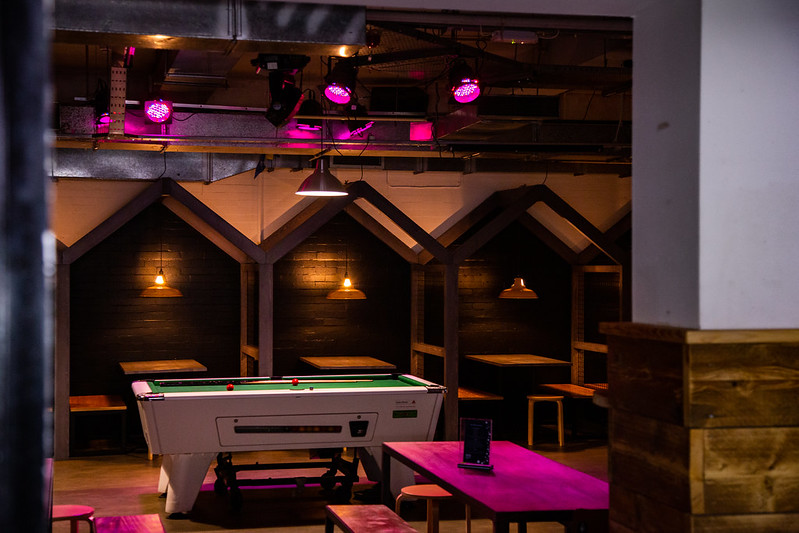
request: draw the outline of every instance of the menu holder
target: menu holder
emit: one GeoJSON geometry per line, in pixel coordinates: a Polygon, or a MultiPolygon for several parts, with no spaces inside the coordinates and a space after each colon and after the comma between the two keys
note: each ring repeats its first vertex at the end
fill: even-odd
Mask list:
{"type": "Polygon", "coordinates": [[[492,470],[494,466],[490,464],[490,446],[492,435],[492,420],[488,419],[461,418],[461,439],[463,443],[463,458],[462,462],[458,463],[458,467],[482,470],[492,470]]]}

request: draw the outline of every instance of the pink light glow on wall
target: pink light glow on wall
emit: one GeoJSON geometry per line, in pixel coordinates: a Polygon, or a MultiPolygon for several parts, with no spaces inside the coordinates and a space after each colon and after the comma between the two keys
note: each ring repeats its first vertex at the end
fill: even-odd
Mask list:
{"type": "Polygon", "coordinates": [[[410,132],[409,139],[413,141],[428,141],[433,139],[432,129],[433,125],[431,122],[412,122],[410,125],[410,132]]]}

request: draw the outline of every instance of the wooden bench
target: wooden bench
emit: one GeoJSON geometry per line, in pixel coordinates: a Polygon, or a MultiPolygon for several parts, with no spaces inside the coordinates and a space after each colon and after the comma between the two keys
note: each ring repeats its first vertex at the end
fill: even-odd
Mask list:
{"type": "Polygon", "coordinates": [[[468,401],[487,400],[492,401],[499,400],[503,400],[503,396],[466,387],[458,387],[458,399],[464,401],[468,401]]]}
{"type": "Polygon", "coordinates": [[[143,515],[95,517],[96,533],[165,533],[164,527],[158,514],[147,514],[143,515]]]}
{"type": "Polygon", "coordinates": [[[117,395],[85,395],[81,396],[69,396],[70,420],[70,453],[74,449],[73,445],[75,432],[75,417],[81,415],[93,415],[113,413],[118,413],[120,416],[120,448],[124,454],[126,446],[127,423],[126,414],[127,406],[121,397],[117,395]]]}
{"type": "MultiPolygon", "coordinates": [[[[545,390],[555,392],[565,397],[576,399],[588,399],[593,401],[596,396],[606,400],[607,383],[591,383],[582,385],[570,384],[541,384],[540,387],[545,390]]],[[[602,405],[600,401],[597,405],[607,407],[607,405],[602,405]]],[[[529,439],[531,440],[532,436],[528,430],[529,439]]]]}
{"type": "Polygon", "coordinates": [[[335,526],[348,533],[417,533],[416,529],[406,522],[402,518],[389,508],[381,504],[372,505],[327,505],[325,509],[326,513],[325,533],[333,533],[335,526]]]}
{"type": "Polygon", "coordinates": [[[562,394],[564,396],[572,398],[584,398],[589,399],[594,396],[595,389],[584,386],[573,384],[543,384],[539,386],[544,389],[562,394]]]}

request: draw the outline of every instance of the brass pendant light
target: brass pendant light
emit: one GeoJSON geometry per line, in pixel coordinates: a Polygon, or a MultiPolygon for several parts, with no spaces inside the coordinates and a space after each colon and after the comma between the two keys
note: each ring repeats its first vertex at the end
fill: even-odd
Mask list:
{"type": "Polygon", "coordinates": [[[159,267],[158,273],[155,278],[154,285],[148,287],[141,292],[139,296],[142,297],[182,297],[183,295],[181,291],[175,288],[166,285],[163,269],[163,238],[160,244],[159,267]]]}
{"type": "Polygon", "coordinates": [[[334,290],[327,294],[326,298],[336,300],[361,300],[366,299],[365,293],[364,293],[353,286],[348,274],[348,254],[345,250],[345,274],[343,282],[340,288],[334,290]]]}
{"type": "Polygon", "coordinates": [[[515,277],[511,287],[502,291],[499,296],[499,298],[506,299],[538,299],[537,295],[533,290],[526,288],[523,278],[519,277],[515,277]]]}
{"type": "Polygon", "coordinates": [[[341,287],[327,294],[326,298],[336,300],[358,300],[367,299],[364,293],[353,286],[347,274],[345,272],[345,278],[341,287]]]}

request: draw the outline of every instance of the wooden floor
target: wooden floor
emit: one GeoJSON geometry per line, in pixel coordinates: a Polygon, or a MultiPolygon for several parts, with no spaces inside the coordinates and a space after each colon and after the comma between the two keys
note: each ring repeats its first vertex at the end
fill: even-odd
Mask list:
{"type": "MultiPolygon", "coordinates": [[[[218,496],[213,490],[214,472],[210,470],[189,519],[168,519],[164,512],[164,500],[157,492],[160,459],[148,460],[146,452],[142,450],[133,453],[75,458],[55,462],[53,504],[80,504],[94,506],[97,516],[159,513],[167,532],[220,532],[225,531],[287,533],[324,532],[324,507],[332,497],[317,485],[243,488],[243,506],[238,512],[231,510],[227,496],[218,496]]],[[[607,481],[607,447],[604,441],[580,441],[568,443],[562,450],[554,443],[543,443],[534,447],[534,451],[607,481]]],[[[307,461],[308,451],[264,452],[234,455],[234,463],[307,461]]],[[[444,502],[441,509],[441,533],[464,532],[463,506],[456,502],[444,502]]],[[[403,508],[402,515],[419,531],[425,531],[424,502],[413,502],[403,508]]],[[[243,473],[255,477],[281,477],[299,475],[319,475],[318,471],[282,471],[243,473]]],[[[529,533],[560,533],[565,529],[558,523],[528,524],[529,533]]],[[[491,532],[491,521],[477,516],[472,520],[472,531],[476,533],[491,532]]],[[[68,523],[57,523],[52,526],[55,533],[67,533],[68,523]]],[[[354,493],[369,489],[371,484],[354,486],[354,493]]],[[[365,503],[353,497],[352,503],[365,503]]]]}

